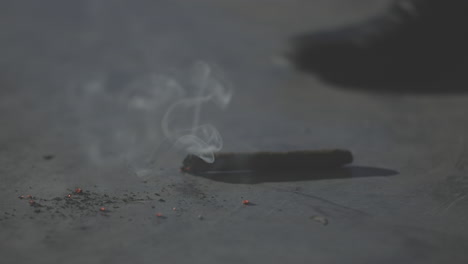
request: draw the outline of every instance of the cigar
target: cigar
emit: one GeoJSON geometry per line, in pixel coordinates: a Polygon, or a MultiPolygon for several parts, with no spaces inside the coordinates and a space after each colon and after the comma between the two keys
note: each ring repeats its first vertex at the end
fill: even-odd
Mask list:
{"type": "Polygon", "coordinates": [[[335,149],[327,150],[310,150],[286,152],[264,152],[242,153],[215,153],[215,161],[209,164],[197,156],[190,154],[185,157],[181,169],[183,172],[194,173],[217,172],[240,171],[286,171],[290,170],[299,171],[304,171],[316,169],[338,168],[350,163],[354,160],[351,152],[347,150],[335,149]]]}

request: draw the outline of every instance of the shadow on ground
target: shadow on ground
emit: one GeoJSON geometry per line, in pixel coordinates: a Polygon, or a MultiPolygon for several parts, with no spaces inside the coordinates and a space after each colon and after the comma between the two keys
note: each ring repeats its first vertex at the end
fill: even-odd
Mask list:
{"type": "Polygon", "coordinates": [[[360,90],[368,92],[389,93],[420,94],[459,94],[468,92],[468,52],[463,48],[454,47],[454,50],[440,49],[438,56],[431,51],[426,51],[419,54],[410,54],[402,55],[403,51],[397,48],[383,47],[378,50],[362,50],[358,51],[351,49],[341,48],[339,52],[326,52],[325,48],[318,49],[314,43],[305,36],[295,39],[297,49],[293,49],[293,55],[287,55],[295,67],[300,71],[314,75],[323,81],[348,89],[360,90]]]}
{"type": "Polygon", "coordinates": [[[464,69],[468,69],[468,64],[457,68],[451,68],[447,71],[434,74],[429,73],[424,73],[423,69],[417,69],[413,76],[397,75],[392,75],[392,71],[385,76],[379,75],[379,72],[368,71],[370,78],[360,78],[357,76],[345,76],[335,77],[333,71],[317,76],[322,80],[329,83],[337,85],[341,88],[373,93],[396,94],[412,94],[416,95],[427,94],[441,95],[460,94],[468,93],[468,75],[464,69]]]}
{"type": "Polygon", "coordinates": [[[380,168],[360,166],[351,166],[347,167],[332,169],[326,169],[310,171],[295,171],[273,172],[254,172],[250,171],[240,172],[215,172],[192,174],[193,175],[209,179],[215,181],[236,184],[254,184],[268,182],[283,182],[308,181],[334,179],[348,179],[366,177],[385,177],[397,175],[399,173],[393,170],[380,168]]]}
{"type": "Polygon", "coordinates": [[[464,1],[460,1],[455,5],[441,5],[435,1],[421,1],[430,2],[429,6],[423,5],[423,11],[428,14],[417,19],[403,19],[397,24],[388,22],[385,18],[395,10],[390,9],[386,12],[361,23],[352,24],[335,29],[301,34],[293,37],[290,41],[291,48],[286,55],[299,70],[317,75],[322,80],[345,87],[377,92],[402,93],[432,93],[439,94],[468,92],[468,51],[466,47],[468,43],[468,32],[465,26],[467,20],[463,10],[468,10],[468,4],[464,1]],[[440,6],[445,10],[439,11],[440,6]]]}

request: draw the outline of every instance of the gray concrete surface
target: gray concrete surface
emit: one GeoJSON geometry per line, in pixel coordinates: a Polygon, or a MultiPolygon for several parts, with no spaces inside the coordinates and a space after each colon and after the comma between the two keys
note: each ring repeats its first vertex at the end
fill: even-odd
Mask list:
{"type": "MultiPolygon", "coordinates": [[[[216,1],[212,0],[94,1],[0,1],[0,263],[466,263],[468,259],[468,207],[467,95],[385,94],[344,89],[322,82],[314,76],[297,73],[279,56],[287,47],[288,38],[300,32],[322,29],[363,19],[381,9],[387,1],[297,0],[216,1]],[[224,150],[282,150],[338,147],[352,149],[356,159],[346,179],[313,180],[284,174],[286,180],[255,182],[230,180],[225,177],[211,179],[178,173],[181,156],[169,148],[161,127],[163,117],[170,105],[194,94],[192,81],[198,60],[214,66],[212,78],[224,78],[224,84],[234,92],[229,105],[224,111],[209,102],[201,110],[201,120],[215,126],[224,139],[224,150]],[[81,208],[51,198],[65,196],[77,186],[94,193],[92,203],[81,208]],[[50,209],[33,207],[17,196],[29,194],[50,209]],[[251,201],[253,206],[242,206],[243,199],[251,201]],[[99,212],[104,204],[111,212],[99,212]],[[108,195],[114,204],[105,204],[108,195]],[[44,155],[53,155],[53,159],[44,159],[44,155]],[[165,218],[155,216],[159,211],[165,218]]],[[[191,109],[185,109],[174,118],[180,126],[192,121],[191,109]]]]}

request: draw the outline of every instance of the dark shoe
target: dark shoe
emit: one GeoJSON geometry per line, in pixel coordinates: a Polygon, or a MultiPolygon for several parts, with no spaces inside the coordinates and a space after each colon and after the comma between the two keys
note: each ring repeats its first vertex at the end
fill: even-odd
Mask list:
{"type": "Polygon", "coordinates": [[[336,30],[299,36],[293,40],[293,48],[289,56],[295,65],[301,70],[314,72],[326,80],[347,84],[353,84],[417,82],[421,80],[444,75],[457,68],[464,60],[468,52],[468,15],[468,1],[462,0],[441,1],[437,0],[425,1],[401,1],[392,5],[386,13],[359,24],[336,30]]]}

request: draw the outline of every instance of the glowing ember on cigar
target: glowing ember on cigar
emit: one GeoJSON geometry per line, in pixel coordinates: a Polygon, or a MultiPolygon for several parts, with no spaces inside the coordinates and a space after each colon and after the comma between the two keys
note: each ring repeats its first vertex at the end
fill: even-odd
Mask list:
{"type": "Polygon", "coordinates": [[[208,163],[202,159],[194,155],[187,155],[183,162],[181,170],[185,172],[196,173],[232,171],[290,171],[299,170],[303,171],[315,169],[337,168],[353,162],[353,157],[351,152],[347,150],[332,149],[330,150],[315,150],[284,152],[266,152],[244,153],[214,153],[214,163],[208,163]]]}
{"type": "Polygon", "coordinates": [[[190,172],[191,169],[189,165],[188,167],[183,167],[179,170],[184,173],[186,172],[190,172]]]}

